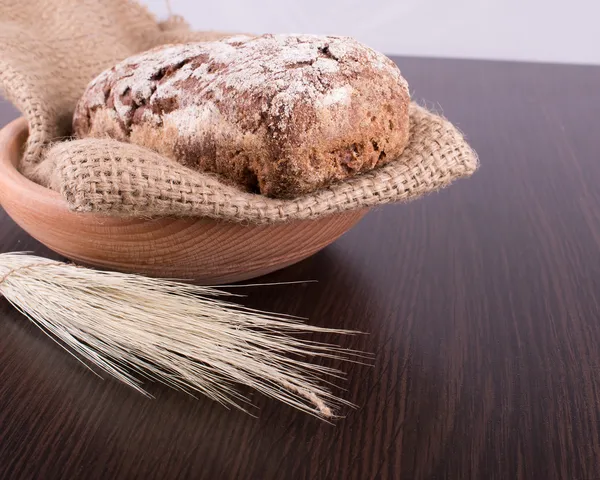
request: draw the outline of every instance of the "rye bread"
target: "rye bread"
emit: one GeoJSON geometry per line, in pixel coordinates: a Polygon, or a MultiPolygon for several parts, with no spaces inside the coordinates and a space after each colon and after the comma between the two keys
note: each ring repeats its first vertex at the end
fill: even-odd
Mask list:
{"type": "Polygon", "coordinates": [[[290,198],[315,191],[336,182],[353,177],[399,157],[407,144],[409,132],[409,88],[396,65],[386,57],[348,37],[297,35],[264,35],[258,37],[238,36],[222,41],[163,46],[129,58],[101,74],[89,84],[75,111],[73,125],[76,137],[109,137],[147,147],[196,170],[214,173],[244,189],[273,197],[290,198]]]}

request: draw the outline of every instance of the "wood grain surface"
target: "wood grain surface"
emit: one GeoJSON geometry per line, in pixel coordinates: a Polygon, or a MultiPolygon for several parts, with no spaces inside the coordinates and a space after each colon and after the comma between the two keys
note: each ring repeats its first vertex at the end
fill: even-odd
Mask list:
{"type": "MultiPolygon", "coordinates": [[[[331,426],[250,392],[257,418],[153,384],[148,387],[156,399],[147,399],[115,381],[96,377],[0,299],[0,479],[40,478],[347,479],[542,479],[592,480],[600,478],[600,140],[600,68],[446,60],[397,59],[417,99],[425,99],[463,129],[480,156],[482,167],[472,178],[412,204],[383,207],[368,214],[358,226],[322,252],[294,266],[264,278],[268,281],[315,280],[319,283],[243,289],[249,306],[308,317],[313,324],[362,330],[369,335],[341,338],[318,338],[375,353],[374,366],[346,365],[347,381],[339,383],[341,393],[359,408],[345,410],[346,417],[331,426]]],[[[44,255],[55,256],[26,235],[2,212],[0,216],[0,251],[31,250],[44,255]]],[[[4,103],[0,106],[1,125],[17,115],[4,103]]]]}

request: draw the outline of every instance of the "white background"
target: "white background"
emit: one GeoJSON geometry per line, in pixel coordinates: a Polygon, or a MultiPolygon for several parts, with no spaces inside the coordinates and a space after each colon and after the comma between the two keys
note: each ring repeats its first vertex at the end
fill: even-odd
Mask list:
{"type": "MultiPolygon", "coordinates": [[[[251,33],[308,33],[349,35],[384,53],[402,55],[600,64],[600,0],[297,0],[170,0],[172,11],[183,16],[197,29],[240,31],[251,33]]],[[[154,13],[163,18],[167,15],[166,0],[142,0],[154,13]]]]}

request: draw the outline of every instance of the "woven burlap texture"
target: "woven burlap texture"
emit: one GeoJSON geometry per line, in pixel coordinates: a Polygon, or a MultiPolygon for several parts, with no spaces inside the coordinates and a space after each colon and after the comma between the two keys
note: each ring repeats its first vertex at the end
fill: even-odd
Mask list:
{"type": "Polygon", "coordinates": [[[20,2],[0,0],[0,85],[4,93],[28,120],[30,132],[20,171],[33,180],[60,192],[75,211],[121,216],[207,216],[241,222],[267,223],[314,218],[337,212],[412,199],[445,186],[455,179],[470,175],[477,167],[477,156],[450,122],[415,105],[411,106],[411,142],[402,156],[379,169],[313,194],[293,200],[278,200],[244,192],[221,182],[216,177],[188,169],[145,148],[112,140],[92,139],[68,141],[74,108],[88,83],[103,70],[131,55],[162,44],[219,39],[227,35],[215,32],[192,32],[182,19],[175,17],[160,23],[143,7],[131,0],[28,0],[20,2]]]}
{"type": "MultiPolygon", "coordinates": [[[[158,45],[183,41],[200,41],[221,38],[226,35],[209,32],[190,32],[185,22],[175,19],[160,24],[144,7],[133,1],[123,0],[22,0],[0,0],[0,85],[4,94],[28,119],[30,132],[21,170],[31,177],[36,175],[35,166],[42,161],[45,146],[70,135],[73,111],[87,84],[102,71],[127,57],[158,45]]],[[[47,178],[36,178],[42,185],[47,178]]]]}

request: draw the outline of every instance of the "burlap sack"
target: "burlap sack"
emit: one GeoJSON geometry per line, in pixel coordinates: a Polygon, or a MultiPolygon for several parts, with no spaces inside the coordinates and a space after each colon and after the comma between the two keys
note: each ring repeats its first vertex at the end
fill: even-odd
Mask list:
{"type": "Polygon", "coordinates": [[[477,167],[477,158],[460,133],[447,121],[415,105],[411,105],[411,138],[409,146],[400,158],[377,170],[310,195],[293,200],[277,200],[244,192],[222,183],[215,177],[188,169],[147,149],[118,141],[93,139],[68,141],[74,108],[89,81],[102,71],[128,56],[161,44],[219,39],[227,35],[213,32],[192,32],[182,19],[174,17],[165,22],[157,22],[147,10],[132,0],[0,0],[0,84],[5,94],[28,119],[30,133],[21,167],[22,172],[34,181],[59,191],[73,210],[123,216],[206,216],[242,222],[265,223],[312,218],[346,210],[412,199],[445,186],[455,179],[470,175],[477,167]]]}

